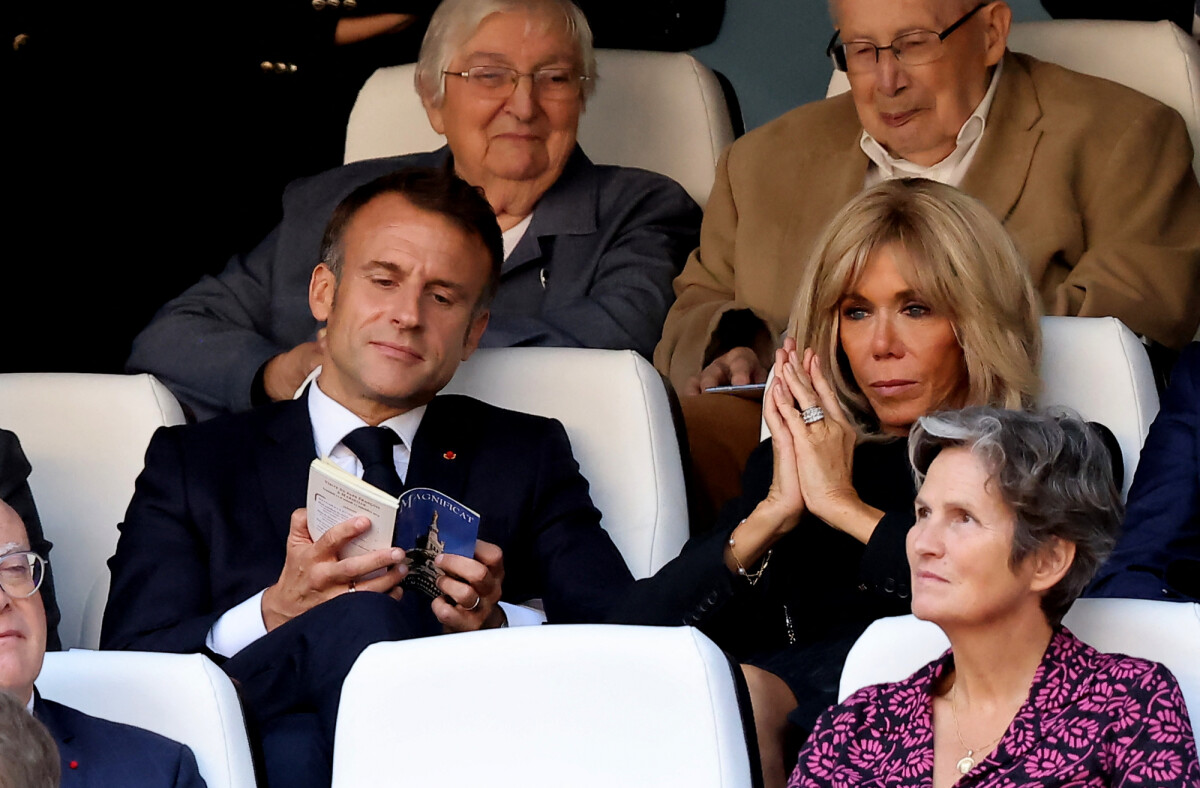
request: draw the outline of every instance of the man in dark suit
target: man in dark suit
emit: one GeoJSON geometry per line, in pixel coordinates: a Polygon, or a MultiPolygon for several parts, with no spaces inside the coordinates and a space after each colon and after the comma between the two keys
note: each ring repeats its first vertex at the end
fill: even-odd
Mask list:
{"type": "Polygon", "coordinates": [[[50,732],[59,750],[63,788],[90,786],[94,788],[118,785],[133,788],[203,788],[204,784],[190,748],[148,731],[90,716],[37,695],[33,684],[41,669],[45,651],[47,631],[45,611],[39,588],[44,574],[45,561],[30,548],[30,540],[20,516],[12,507],[0,500],[0,691],[10,694],[27,707],[50,732]]]}
{"type": "Polygon", "coordinates": [[[442,168],[394,172],[356,190],[333,213],[311,281],[308,299],[315,318],[326,323],[327,362],[305,397],[194,425],[164,429],[154,436],[111,563],[112,585],[100,644],[107,648],[209,653],[239,682],[252,726],[259,729],[268,781],[273,785],[328,785],[333,728],[343,678],[362,649],[373,642],[502,626],[517,609],[500,606],[541,597],[550,622],[600,621],[631,582],[629,571],[600,524],[561,424],[499,409],[465,397],[435,397],[480,341],[502,258],[500,232],[493,212],[478,192],[442,168]],[[320,454],[379,486],[433,487],[481,512],[480,540],[473,558],[443,553],[436,600],[401,591],[403,550],[393,547],[339,560],[339,550],[367,526],[359,517],[337,525],[315,542],[308,535],[304,506],[308,464],[320,454]]]}

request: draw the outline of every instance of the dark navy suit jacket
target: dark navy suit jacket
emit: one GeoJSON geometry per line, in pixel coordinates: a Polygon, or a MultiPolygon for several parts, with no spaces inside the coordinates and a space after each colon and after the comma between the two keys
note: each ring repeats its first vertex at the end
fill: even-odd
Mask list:
{"type": "Polygon", "coordinates": [[[199,772],[194,755],[187,746],[146,730],[94,717],[58,703],[37,697],[34,704],[34,714],[52,734],[61,756],[61,788],[203,788],[206,784],[199,772]]]}
{"type": "MultiPolygon", "coordinates": [[[[196,424],[160,429],[153,437],[110,566],[113,578],[101,636],[102,648],[203,653],[208,630],[223,613],[277,581],[285,560],[285,546],[291,512],[305,505],[308,469],[316,451],[305,398],[196,424]]],[[[413,443],[407,486],[436,488],[481,513],[479,538],[499,545],[504,551],[503,599],[510,603],[541,597],[550,622],[599,622],[633,583],[628,569],[600,522],[562,426],[556,421],[500,409],[464,396],[444,395],[431,400],[413,443]]]]}
{"type": "Polygon", "coordinates": [[[1086,595],[1092,596],[1200,601],[1200,343],[1193,343],[1183,350],[1161,403],[1161,409],[1149,431],[1129,493],[1125,520],[1117,546],[1086,595]]]}
{"type": "MultiPolygon", "coordinates": [[[[559,178],[537,204],[528,230],[505,261],[481,347],[550,346],[632,349],[649,358],[660,336],[666,313],[675,299],[671,284],[699,239],[700,209],[677,183],[661,175],[631,168],[595,165],[577,147],[559,178]]],[[[449,166],[449,149],[439,151],[355,162],[291,184],[283,196],[283,220],[251,253],[235,256],[217,277],[206,277],[166,305],[134,342],[128,370],[156,374],[199,419],[250,408],[254,376],[268,359],[314,337],[319,327],[308,308],[308,286],[325,226],[338,203],[359,186],[385,174],[408,166],[449,166]]]]}

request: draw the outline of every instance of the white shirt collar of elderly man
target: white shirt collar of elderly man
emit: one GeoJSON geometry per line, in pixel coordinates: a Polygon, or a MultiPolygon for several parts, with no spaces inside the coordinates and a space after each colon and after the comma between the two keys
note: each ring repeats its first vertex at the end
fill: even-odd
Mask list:
{"type": "Polygon", "coordinates": [[[959,188],[977,152],[985,131],[988,117],[999,83],[1003,66],[1002,61],[996,65],[986,95],[964,123],[958,134],[954,151],[941,161],[931,166],[918,165],[901,157],[894,157],[864,129],[860,137],[860,147],[871,161],[864,183],[864,188],[869,188],[888,179],[918,177],[933,180],[959,188]]]}

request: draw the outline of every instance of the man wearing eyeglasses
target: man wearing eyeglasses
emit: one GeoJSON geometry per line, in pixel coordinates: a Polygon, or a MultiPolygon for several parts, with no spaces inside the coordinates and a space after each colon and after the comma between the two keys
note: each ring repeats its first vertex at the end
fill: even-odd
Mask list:
{"type": "Polygon", "coordinates": [[[22,519],[12,507],[0,500],[0,689],[26,705],[51,733],[59,750],[63,788],[83,787],[128,786],[132,788],[198,788],[205,785],[190,748],[147,731],[86,715],[69,707],[39,697],[33,685],[40,672],[46,647],[46,617],[39,588],[45,575],[46,561],[31,549],[22,519]]]}
{"type": "MultiPolygon", "coordinates": [[[[1138,333],[1163,346],[1177,349],[1193,337],[1200,319],[1200,193],[1185,125],[1176,112],[1134,91],[1005,50],[1012,14],[1006,3],[971,0],[831,0],[836,30],[827,52],[849,79],[849,93],[801,107],[735,141],[721,161],[702,227],[701,242],[674,285],[679,296],[667,319],[654,361],[684,395],[711,387],[764,381],[772,349],[785,326],[803,269],[823,228],[854,193],[887,178],[924,177],[957,186],[983,201],[1004,223],[1026,258],[1048,315],[1117,316],[1138,333]]],[[[693,452],[703,472],[706,424],[713,422],[738,467],[758,437],[759,412],[756,404],[708,395],[683,399],[693,452]]]]}
{"type": "Polygon", "coordinates": [[[290,398],[304,378],[325,359],[327,349],[305,298],[310,272],[318,260],[321,233],[338,203],[361,184],[409,166],[440,166],[484,191],[504,235],[505,259],[483,347],[538,346],[632,349],[650,357],[673,297],[672,283],[697,239],[701,212],[681,186],[666,177],[638,169],[593,164],[577,143],[578,124],[597,79],[590,29],[580,10],[568,0],[515,0],[500,7],[489,0],[444,0],[432,17],[414,75],[432,130],[446,137],[446,146],[436,151],[354,162],[291,185],[284,194],[282,222],[252,252],[234,257],[219,276],[205,278],[166,305],[133,343],[128,370],[156,374],[198,419],[290,398]]]}

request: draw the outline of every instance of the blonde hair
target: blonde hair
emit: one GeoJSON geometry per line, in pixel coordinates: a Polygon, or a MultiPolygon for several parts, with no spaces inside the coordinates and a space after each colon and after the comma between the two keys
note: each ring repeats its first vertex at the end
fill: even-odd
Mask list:
{"type": "Polygon", "coordinates": [[[800,348],[811,347],[819,356],[821,366],[862,437],[878,436],[879,427],[871,406],[855,380],[839,342],[840,308],[843,297],[854,288],[876,250],[891,243],[899,244],[913,261],[912,269],[900,272],[913,288],[935,311],[949,316],[964,357],[968,391],[961,405],[989,405],[1012,409],[1032,407],[1040,385],[1037,368],[1041,349],[1039,302],[1024,261],[999,221],[977,200],[949,186],[923,179],[889,180],[857,195],[841,210],[826,229],[811,258],[793,306],[788,332],[800,348]]]}
{"type": "Polygon", "coordinates": [[[549,22],[561,22],[576,48],[578,60],[576,65],[581,75],[589,78],[582,83],[581,100],[585,101],[594,89],[597,74],[592,32],[583,12],[569,0],[443,0],[432,16],[420,50],[414,73],[414,82],[417,92],[428,105],[439,107],[444,99],[444,74],[460,48],[473,36],[483,22],[493,14],[521,12],[542,18],[549,22]]]}

